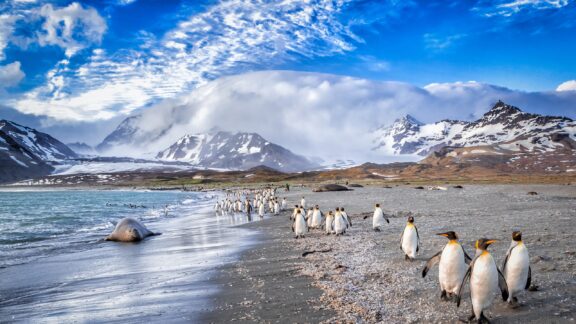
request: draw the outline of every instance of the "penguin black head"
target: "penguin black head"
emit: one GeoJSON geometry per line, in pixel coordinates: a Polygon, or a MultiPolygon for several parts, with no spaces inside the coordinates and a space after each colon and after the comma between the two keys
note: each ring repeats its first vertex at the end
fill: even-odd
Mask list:
{"type": "Polygon", "coordinates": [[[342,207],[341,206],[340,211],[344,211],[344,207],[342,207]]]}
{"type": "Polygon", "coordinates": [[[497,241],[493,239],[480,238],[482,239],[477,240],[475,245],[476,249],[485,250],[487,250],[488,246],[497,241]]]}
{"type": "Polygon", "coordinates": [[[337,206],[335,209],[336,213],[337,212],[340,210],[337,206]]]}
{"type": "Polygon", "coordinates": [[[414,218],[411,216],[408,217],[408,222],[410,223],[414,223],[414,218]]]}
{"type": "Polygon", "coordinates": [[[512,234],[512,238],[513,240],[518,242],[522,241],[522,232],[520,231],[514,231],[512,234]]]}
{"type": "Polygon", "coordinates": [[[301,214],[301,210],[299,208],[297,211],[297,214],[301,214]]]}
{"type": "Polygon", "coordinates": [[[315,209],[319,209],[319,205],[315,205],[315,209]]]}
{"type": "Polygon", "coordinates": [[[375,207],[378,208],[380,207],[380,204],[376,204],[375,207]]]}
{"type": "Polygon", "coordinates": [[[458,238],[457,234],[453,231],[449,231],[444,233],[439,233],[435,235],[443,236],[449,239],[450,240],[457,240],[458,238]]]}

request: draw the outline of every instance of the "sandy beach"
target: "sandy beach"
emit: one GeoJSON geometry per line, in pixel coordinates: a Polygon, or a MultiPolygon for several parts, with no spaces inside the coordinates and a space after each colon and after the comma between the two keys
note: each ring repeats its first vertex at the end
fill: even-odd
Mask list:
{"type": "Polygon", "coordinates": [[[345,192],[311,193],[310,188],[294,189],[288,193],[279,192],[279,196],[288,198],[291,207],[304,195],[308,204],[319,204],[324,211],[342,205],[352,217],[354,226],[343,237],[327,236],[322,232],[313,230],[303,239],[293,239],[287,213],[245,226],[259,231],[263,238],[259,244],[242,256],[240,261],[220,269],[213,280],[220,288],[220,292],[210,300],[212,307],[200,316],[203,322],[311,322],[413,323],[428,322],[455,323],[467,318],[470,312],[469,293],[466,287],[462,305],[458,309],[453,302],[440,302],[437,265],[423,280],[421,273],[427,259],[443,247],[447,240],[433,234],[450,230],[457,231],[468,254],[474,255],[473,242],[482,236],[500,240],[489,249],[500,267],[514,230],[521,230],[530,253],[535,291],[527,291],[520,295],[520,307],[512,309],[497,299],[487,315],[495,323],[573,323],[576,316],[576,249],[573,232],[576,227],[576,191],[573,186],[553,185],[464,185],[463,189],[450,188],[446,191],[417,190],[410,186],[387,188],[367,187],[345,192]],[[414,262],[405,261],[399,246],[399,238],[409,212],[414,214],[421,238],[420,253],[414,262]],[[371,216],[374,203],[381,203],[390,223],[380,232],[371,231],[371,216]],[[302,252],[327,249],[331,252],[310,254],[302,258],[302,252]],[[538,195],[526,195],[532,190],[538,195]]]}

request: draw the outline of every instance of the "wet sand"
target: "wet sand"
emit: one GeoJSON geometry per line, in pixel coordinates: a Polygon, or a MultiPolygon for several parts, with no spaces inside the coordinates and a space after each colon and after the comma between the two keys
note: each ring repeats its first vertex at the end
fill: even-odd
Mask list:
{"type": "Polygon", "coordinates": [[[501,240],[491,246],[490,251],[500,266],[510,242],[512,230],[521,230],[530,252],[534,284],[539,290],[519,295],[520,307],[512,310],[497,298],[487,316],[495,323],[574,323],[576,316],[576,211],[576,190],[574,186],[538,185],[465,185],[463,189],[450,188],[446,191],[418,190],[408,186],[385,188],[360,188],[347,192],[312,193],[309,188],[294,189],[289,193],[279,192],[280,197],[287,196],[291,207],[304,195],[308,204],[319,204],[324,211],[342,205],[352,217],[354,225],[343,237],[327,236],[321,231],[313,231],[304,239],[293,239],[287,214],[244,226],[259,230],[264,238],[261,244],[244,254],[239,262],[221,269],[214,279],[222,291],[213,298],[210,310],[200,315],[202,322],[227,322],[233,320],[255,322],[316,322],[325,321],[407,323],[434,322],[455,323],[467,317],[471,310],[467,288],[460,309],[451,302],[440,302],[437,265],[423,280],[421,273],[427,259],[443,247],[447,240],[433,234],[453,230],[458,233],[468,254],[474,255],[473,243],[477,238],[486,237],[501,240]],[[421,238],[420,254],[414,262],[405,261],[398,242],[409,211],[414,214],[421,238]],[[381,203],[391,223],[380,232],[371,231],[373,203],[381,203]],[[313,253],[302,258],[302,251],[330,249],[330,253],[313,253]],[[539,195],[526,195],[533,190],[539,195]]]}

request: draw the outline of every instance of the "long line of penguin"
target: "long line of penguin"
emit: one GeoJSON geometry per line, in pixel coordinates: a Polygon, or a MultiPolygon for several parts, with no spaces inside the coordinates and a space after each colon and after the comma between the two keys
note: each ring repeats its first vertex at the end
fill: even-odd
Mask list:
{"type": "MultiPolygon", "coordinates": [[[[439,267],[440,298],[444,301],[454,300],[459,308],[464,286],[469,281],[472,312],[468,320],[475,320],[479,323],[490,323],[484,312],[492,305],[495,291],[499,291],[503,300],[512,306],[518,302],[517,295],[531,286],[531,270],[528,250],[522,239],[522,233],[518,231],[512,232],[512,241],[500,270],[487,248],[497,240],[482,238],[475,242],[476,253],[474,259],[468,255],[459,241],[458,235],[453,231],[436,234],[448,238],[448,243],[428,260],[422,272],[422,277],[426,276],[430,269],[438,263],[439,267]]],[[[318,205],[306,209],[306,200],[303,196],[299,205],[295,205],[290,217],[295,238],[304,238],[310,229],[324,230],[326,235],[344,235],[347,229],[352,227],[352,221],[343,207],[337,207],[334,211],[327,211],[326,218],[318,205]]],[[[245,190],[228,193],[226,199],[217,203],[215,209],[219,213],[245,212],[250,216],[253,207],[257,210],[260,217],[264,217],[266,205],[270,213],[276,215],[287,209],[286,197],[280,203],[275,188],[260,190],[245,190]],[[249,195],[254,195],[254,200],[249,199],[249,195]]],[[[400,249],[404,252],[406,260],[413,261],[419,251],[420,239],[413,215],[409,217],[400,238],[400,249]]],[[[386,223],[390,223],[379,204],[376,204],[372,219],[373,230],[379,232],[386,223]]]]}

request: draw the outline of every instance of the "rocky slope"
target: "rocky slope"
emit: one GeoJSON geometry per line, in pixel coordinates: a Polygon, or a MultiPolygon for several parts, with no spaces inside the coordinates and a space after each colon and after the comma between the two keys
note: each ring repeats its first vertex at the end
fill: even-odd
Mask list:
{"type": "Polygon", "coordinates": [[[76,158],[78,155],[64,144],[49,135],[27,127],[5,120],[0,120],[0,183],[14,181],[46,175],[50,173],[54,170],[53,165],[68,159],[76,158]]]}
{"type": "Polygon", "coordinates": [[[545,116],[523,112],[518,108],[499,101],[481,118],[472,122],[445,120],[430,124],[423,124],[410,116],[399,119],[391,126],[379,128],[374,134],[374,150],[394,154],[414,154],[425,156],[432,152],[438,151],[445,147],[469,147],[491,145],[496,145],[501,149],[516,152],[550,152],[563,147],[562,140],[576,140],[576,123],[571,119],[563,117],[545,116]]]}

